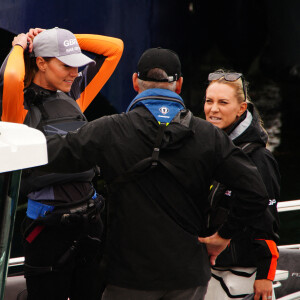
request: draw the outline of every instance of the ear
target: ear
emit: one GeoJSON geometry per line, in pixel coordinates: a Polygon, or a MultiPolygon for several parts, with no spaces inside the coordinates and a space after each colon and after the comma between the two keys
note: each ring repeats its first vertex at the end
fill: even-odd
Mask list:
{"type": "Polygon", "coordinates": [[[133,73],[132,77],[133,85],[134,90],[139,93],[140,91],[140,89],[138,83],[138,77],[137,73],[133,73]]]}
{"type": "Polygon", "coordinates": [[[47,64],[46,60],[45,60],[41,57],[40,56],[36,58],[36,64],[39,70],[39,71],[44,72],[45,72],[46,68],[47,68],[47,64]]]}
{"type": "Polygon", "coordinates": [[[247,102],[242,102],[240,106],[240,108],[238,114],[237,114],[239,118],[246,110],[247,108],[247,102]]]}
{"type": "Polygon", "coordinates": [[[175,92],[178,94],[182,93],[181,92],[181,90],[183,82],[183,77],[180,77],[176,82],[176,87],[175,92]]]}

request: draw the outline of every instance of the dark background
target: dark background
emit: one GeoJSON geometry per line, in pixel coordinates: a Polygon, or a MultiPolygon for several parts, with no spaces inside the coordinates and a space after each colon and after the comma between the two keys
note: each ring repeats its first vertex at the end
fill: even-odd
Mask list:
{"type": "MultiPolygon", "coordinates": [[[[68,29],[75,33],[93,33],[113,36],[123,39],[125,47],[123,55],[116,71],[86,112],[87,118],[91,120],[106,114],[124,111],[135,95],[131,81],[132,74],[136,69],[136,62],[146,48],[159,46],[175,50],[181,58],[184,81],[182,95],[186,104],[196,115],[203,116],[202,110],[207,74],[212,71],[221,67],[242,72],[250,83],[250,96],[259,109],[266,128],[270,135],[270,147],[279,164],[282,177],[282,188],[281,201],[300,199],[299,169],[300,163],[299,145],[300,91],[300,0],[232,0],[228,1],[172,0],[89,0],[83,1],[73,0],[42,2],[35,0],[18,0],[12,1],[0,0],[0,58],[2,62],[10,49],[13,36],[34,27],[51,28],[56,26],[68,29]]],[[[281,244],[300,243],[300,212],[281,213],[281,244]]],[[[17,232],[25,210],[24,206],[20,206],[16,227],[17,232]]],[[[18,237],[14,243],[12,256],[19,256],[18,237]]]]}

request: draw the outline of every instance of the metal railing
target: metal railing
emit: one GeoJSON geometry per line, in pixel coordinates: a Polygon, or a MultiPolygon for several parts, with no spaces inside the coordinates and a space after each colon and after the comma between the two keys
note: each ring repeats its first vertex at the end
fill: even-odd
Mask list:
{"type": "Polygon", "coordinates": [[[17,257],[15,258],[11,258],[10,257],[8,266],[11,267],[19,266],[24,265],[24,261],[25,261],[24,257],[17,257]]]}
{"type": "MultiPolygon", "coordinates": [[[[300,200],[290,200],[292,201],[288,201],[278,202],[277,207],[279,213],[288,212],[293,211],[300,210],[300,200]]],[[[277,298],[277,300],[300,300],[300,290],[298,291],[293,293],[282,297],[281,298],[277,298]]],[[[294,244],[290,245],[284,245],[278,246],[279,250],[282,249],[296,249],[300,250],[300,244],[294,244]]],[[[280,282],[276,282],[274,286],[274,288],[277,283],[278,285],[278,287],[282,285],[281,284],[280,282]]]]}
{"type": "Polygon", "coordinates": [[[287,212],[296,210],[300,210],[300,200],[290,200],[292,201],[288,201],[278,202],[277,204],[277,208],[279,213],[283,212],[287,212]]]}

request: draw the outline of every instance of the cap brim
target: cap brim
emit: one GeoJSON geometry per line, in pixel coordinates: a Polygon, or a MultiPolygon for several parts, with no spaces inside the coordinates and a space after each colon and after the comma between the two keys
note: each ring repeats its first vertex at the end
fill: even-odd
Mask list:
{"type": "Polygon", "coordinates": [[[72,54],[64,56],[56,57],[59,60],[65,64],[72,67],[81,67],[91,63],[94,63],[95,65],[95,61],[91,59],[87,56],[81,53],[75,53],[77,54],[72,54]]]}

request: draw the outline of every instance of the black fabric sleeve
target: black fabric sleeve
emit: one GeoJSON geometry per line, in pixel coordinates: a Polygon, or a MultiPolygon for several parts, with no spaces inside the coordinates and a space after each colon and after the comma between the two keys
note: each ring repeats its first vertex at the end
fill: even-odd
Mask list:
{"type": "Polygon", "coordinates": [[[226,185],[228,189],[233,190],[236,196],[233,201],[231,210],[229,214],[227,222],[223,224],[219,231],[220,236],[224,238],[231,238],[242,229],[243,226],[254,224],[263,218],[264,212],[268,204],[268,195],[261,176],[256,167],[244,152],[240,149],[232,145],[224,136],[221,142],[219,151],[223,151],[226,155],[217,167],[215,171],[214,178],[219,182],[226,185]]]}
{"type": "Polygon", "coordinates": [[[91,168],[96,164],[101,165],[103,149],[102,145],[109,147],[110,140],[109,127],[110,117],[106,116],[88,123],[75,132],[70,132],[65,136],[54,135],[47,137],[48,157],[49,164],[40,168],[47,171],[63,172],[62,173],[86,171],[91,168]]]}
{"type": "Polygon", "coordinates": [[[258,222],[254,224],[253,237],[253,248],[257,271],[256,279],[266,279],[273,280],[275,276],[277,261],[279,256],[276,244],[279,239],[279,218],[277,208],[277,204],[280,197],[280,175],[277,163],[270,151],[264,148],[260,148],[259,150],[254,152],[250,157],[257,167],[262,177],[269,196],[269,204],[261,223],[258,222]]]}

